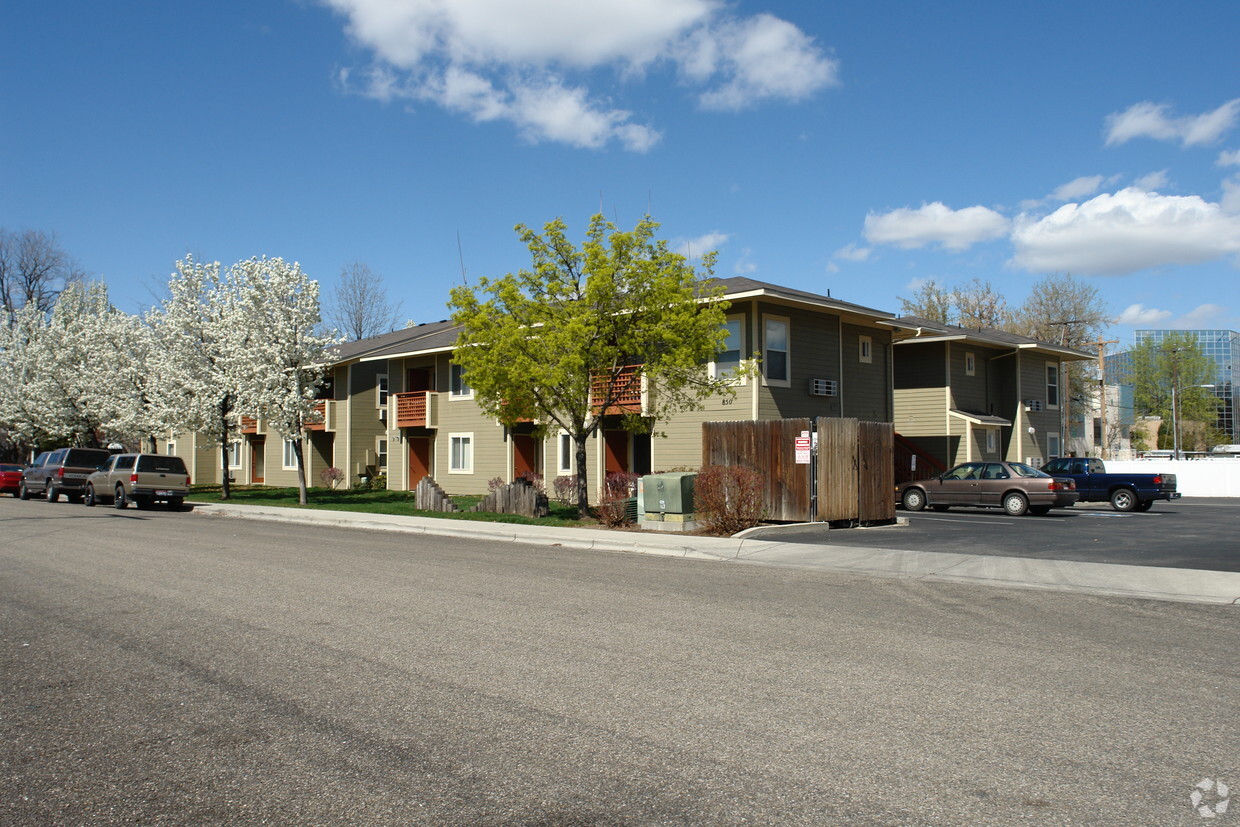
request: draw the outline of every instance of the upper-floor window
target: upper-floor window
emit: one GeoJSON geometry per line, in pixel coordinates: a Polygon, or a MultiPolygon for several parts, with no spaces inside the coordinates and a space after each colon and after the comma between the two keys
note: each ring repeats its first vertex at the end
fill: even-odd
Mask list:
{"type": "Polygon", "coordinates": [[[763,371],[768,385],[789,386],[790,381],[789,322],[786,318],[766,316],[764,320],[763,355],[763,371]]]}
{"type": "Polygon", "coordinates": [[[965,363],[965,376],[976,376],[976,358],[974,353],[970,352],[966,352],[964,357],[965,363]]]}
{"type": "Polygon", "coordinates": [[[465,378],[465,372],[462,366],[453,362],[450,366],[450,398],[472,398],[473,392],[465,378]]]}
{"type": "Polygon", "coordinates": [[[872,336],[859,336],[858,342],[859,360],[862,363],[872,363],[872,336]]]}
{"type": "Polygon", "coordinates": [[[711,365],[711,377],[716,378],[722,378],[736,373],[740,366],[742,355],[744,336],[744,316],[729,316],[724,325],[727,337],[722,349],[715,357],[711,365]]]}
{"type": "Polygon", "coordinates": [[[1057,407],[1059,404],[1059,365],[1048,363],[1046,367],[1046,403],[1048,407],[1057,407]]]}
{"type": "Polygon", "coordinates": [[[388,374],[379,374],[376,376],[377,390],[377,407],[381,409],[386,409],[388,405],[389,387],[388,374]]]}

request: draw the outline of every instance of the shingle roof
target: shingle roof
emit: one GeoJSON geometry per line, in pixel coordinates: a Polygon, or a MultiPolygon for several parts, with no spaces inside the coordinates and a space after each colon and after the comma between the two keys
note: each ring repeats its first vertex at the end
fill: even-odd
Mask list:
{"type": "Polygon", "coordinates": [[[1080,358],[1095,358],[1095,354],[1072,347],[1047,342],[1030,337],[993,328],[969,328],[947,324],[915,316],[901,316],[895,320],[903,327],[916,329],[916,335],[905,336],[900,341],[911,342],[922,336],[925,330],[937,335],[962,338],[984,344],[1012,347],[1032,347],[1080,358]]]}
{"type": "Polygon", "coordinates": [[[705,283],[713,285],[722,285],[726,291],[725,295],[733,295],[761,291],[773,297],[796,302],[804,302],[832,307],[843,311],[883,318],[895,318],[893,313],[835,299],[829,296],[795,289],[746,277],[712,278],[705,283]]]}
{"type": "Polygon", "coordinates": [[[418,325],[360,340],[342,343],[330,353],[330,358],[335,362],[345,362],[381,354],[411,350],[433,349],[442,346],[437,342],[446,335],[449,344],[455,340],[458,326],[447,320],[418,325]]]}

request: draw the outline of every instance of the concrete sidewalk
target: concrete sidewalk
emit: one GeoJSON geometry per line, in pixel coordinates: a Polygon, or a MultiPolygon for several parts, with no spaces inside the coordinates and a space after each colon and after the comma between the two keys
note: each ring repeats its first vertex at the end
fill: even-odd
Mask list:
{"type": "Polygon", "coordinates": [[[409,533],[591,550],[635,553],[757,565],[768,565],[862,575],[1053,590],[1240,606],[1240,573],[916,551],[784,543],[777,540],[781,527],[763,527],[760,537],[721,538],[633,531],[564,528],[323,510],[223,504],[193,504],[194,515],[231,517],[409,533]]]}

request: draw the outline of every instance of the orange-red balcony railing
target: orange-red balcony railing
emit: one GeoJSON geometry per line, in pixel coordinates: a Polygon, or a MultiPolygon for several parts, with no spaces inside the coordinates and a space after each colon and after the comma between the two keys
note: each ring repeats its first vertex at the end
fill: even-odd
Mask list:
{"type": "Polygon", "coordinates": [[[256,417],[240,416],[240,427],[239,429],[242,434],[258,434],[258,421],[256,417]]]}
{"type": "Polygon", "coordinates": [[[310,431],[324,431],[328,429],[328,422],[327,420],[328,412],[327,408],[328,404],[327,400],[319,400],[314,407],[317,414],[316,421],[306,422],[304,426],[305,430],[310,431]]]}
{"type": "Polygon", "coordinates": [[[642,365],[629,365],[614,371],[600,371],[592,374],[591,389],[592,406],[597,415],[609,415],[635,413],[640,414],[643,410],[642,377],[642,365]],[[610,404],[605,402],[610,398],[610,404]]]}
{"type": "Polygon", "coordinates": [[[437,394],[431,391],[415,391],[392,394],[395,400],[395,423],[397,427],[419,427],[432,428],[437,427],[435,419],[435,405],[437,394]]]}

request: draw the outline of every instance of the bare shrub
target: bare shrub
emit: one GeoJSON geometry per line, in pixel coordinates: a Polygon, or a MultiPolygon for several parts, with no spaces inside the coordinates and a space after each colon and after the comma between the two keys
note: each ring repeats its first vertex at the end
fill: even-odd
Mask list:
{"type": "Polygon", "coordinates": [[[321,482],[326,486],[333,490],[344,480],[345,476],[344,472],[340,469],[335,467],[329,467],[322,470],[319,475],[321,482]]]}
{"type": "Polygon", "coordinates": [[[552,484],[556,500],[561,503],[570,505],[576,503],[576,493],[577,479],[576,475],[563,475],[555,478],[552,484]]]}
{"type": "Polygon", "coordinates": [[[704,466],[699,472],[695,482],[695,506],[699,520],[707,530],[717,534],[730,535],[759,524],[765,516],[764,496],[765,480],[760,473],[752,469],[734,465],[730,466],[704,466]]]}
{"type": "Polygon", "coordinates": [[[639,475],[625,472],[608,473],[605,479],[603,493],[598,509],[598,517],[603,524],[609,527],[617,527],[631,524],[632,520],[627,512],[626,501],[635,495],[639,475]]]}

